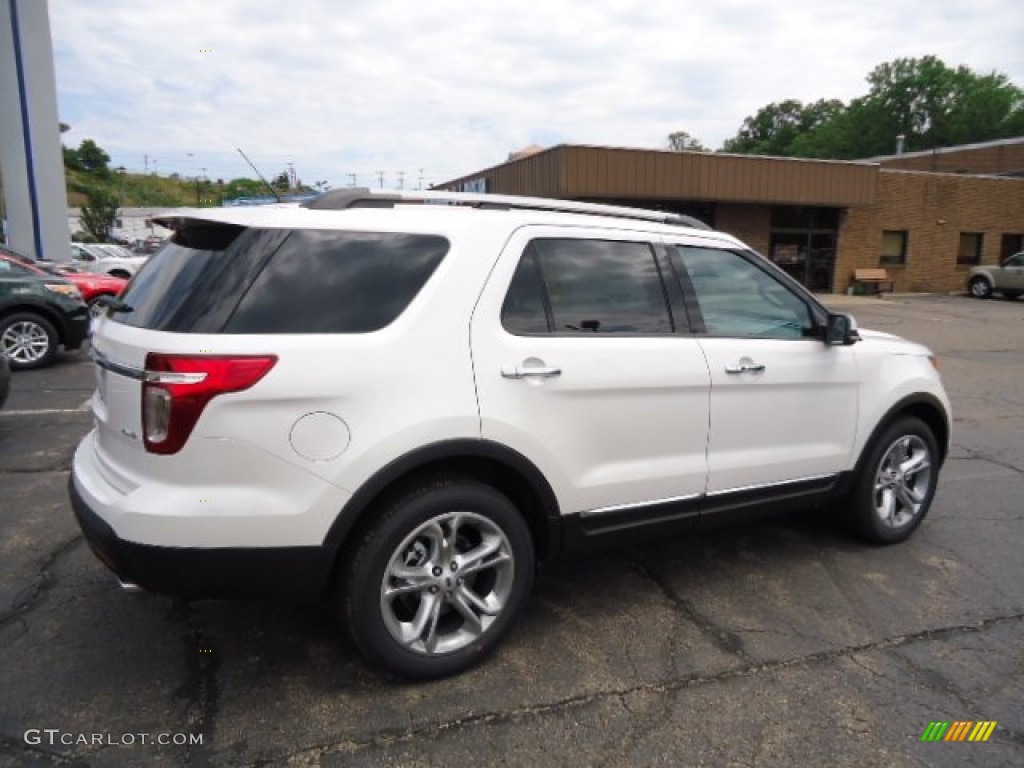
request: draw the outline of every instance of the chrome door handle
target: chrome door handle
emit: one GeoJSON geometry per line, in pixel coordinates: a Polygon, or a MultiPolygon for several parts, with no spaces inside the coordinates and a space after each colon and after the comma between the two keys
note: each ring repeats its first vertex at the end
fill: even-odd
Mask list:
{"type": "Polygon", "coordinates": [[[560,368],[552,366],[537,366],[533,367],[513,366],[503,366],[501,372],[502,377],[509,379],[521,379],[534,377],[539,378],[549,378],[561,375],[562,372],[560,368]]]}
{"type": "Polygon", "coordinates": [[[756,363],[747,359],[745,359],[735,364],[725,366],[725,372],[729,374],[739,374],[751,372],[757,373],[762,372],[767,368],[764,364],[756,363]]]}

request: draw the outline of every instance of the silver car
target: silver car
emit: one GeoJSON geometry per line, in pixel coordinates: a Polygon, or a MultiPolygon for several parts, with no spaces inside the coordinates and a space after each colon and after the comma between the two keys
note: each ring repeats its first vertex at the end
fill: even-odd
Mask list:
{"type": "Polygon", "coordinates": [[[1006,299],[1015,299],[1024,293],[1024,251],[1009,257],[999,265],[976,266],[971,269],[969,274],[967,286],[970,294],[976,298],[983,299],[990,298],[993,293],[1001,293],[1006,299]]]}

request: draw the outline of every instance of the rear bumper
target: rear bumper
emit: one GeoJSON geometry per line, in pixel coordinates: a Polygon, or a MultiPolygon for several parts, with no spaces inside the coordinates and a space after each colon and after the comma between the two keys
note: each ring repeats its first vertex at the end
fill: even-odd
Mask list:
{"type": "Polygon", "coordinates": [[[166,547],[142,544],[122,539],[87,503],[78,489],[73,472],[69,480],[69,496],[75,516],[92,551],[121,581],[135,584],[147,590],[189,598],[248,598],[314,601],[322,596],[328,584],[335,554],[326,547],[223,548],[166,547]]]}

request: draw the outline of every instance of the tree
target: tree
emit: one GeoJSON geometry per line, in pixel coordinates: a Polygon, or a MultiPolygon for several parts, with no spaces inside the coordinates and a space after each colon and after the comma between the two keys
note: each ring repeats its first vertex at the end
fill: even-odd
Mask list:
{"type": "Polygon", "coordinates": [[[737,135],[723,143],[725,151],[754,154],[851,159],[894,153],[898,135],[904,135],[906,152],[1016,136],[1024,132],[1024,92],[1000,73],[978,74],[963,66],[953,69],[932,55],[916,59],[899,59],[876,66],[867,77],[869,92],[845,105],[839,100],[819,100],[806,105],[792,99],[770,104],[745,120],[737,135]]]}
{"type": "Polygon", "coordinates": [[[800,139],[818,130],[843,112],[846,108],[841,101],[822,99],[805,105],[799,100],[789,99],[762,107],[754,116],[745,119],[743,125],[736,136],[724,142],[722,150],[735,153],[786,156],[798,156],[800,152],[800,139]]]}
{"type": "Polygon", "coordinates": [[[710,151],[700,140],[692,136],[687,131],[676,131],[669,134],[667,138],[667,149],[678,152],[687,151],[705,152],[710,151]]]}
{"type": "Polygon", "coordinates": [[[81,207],[80,220],[83,228],[100,242],[108,242],[117,217],[118,209],[117,197],[105,187],[93,186],[86,189],[87,204],[81,207]]]}
{"type": "Polygon", "coordinates": [[[83,139],[76,153],[79,166],[82,171],[104,179],[109,175],[109,166],[110,156],[91,139],[83,139]]]}

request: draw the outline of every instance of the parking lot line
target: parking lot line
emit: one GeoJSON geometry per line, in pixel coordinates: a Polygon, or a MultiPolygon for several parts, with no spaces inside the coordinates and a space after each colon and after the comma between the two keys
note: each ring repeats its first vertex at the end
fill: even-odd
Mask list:
{"type": "Polygon", "coordinates": [[[88,406],[91,401],[87,401],[85,405],[77,408],[67,409],[49,409],[27,410],[4,410],[0,411],[0,417],[40,415],[75,414],[80,414],[88,411],[88,406]]]}

